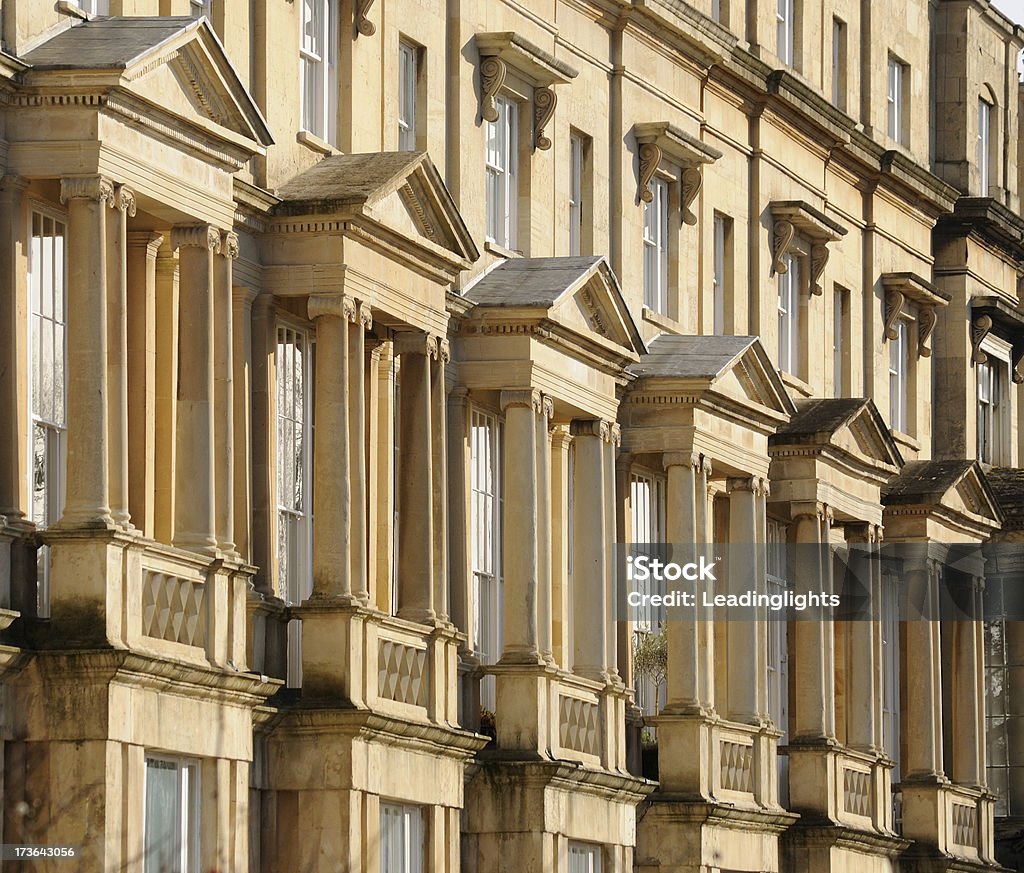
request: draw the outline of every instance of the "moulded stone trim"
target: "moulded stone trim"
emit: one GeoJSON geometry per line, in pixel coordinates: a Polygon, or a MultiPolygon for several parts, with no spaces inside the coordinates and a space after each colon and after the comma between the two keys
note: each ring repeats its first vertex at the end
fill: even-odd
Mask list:
{"type": "Polygon", "coordinates": [[[60,197],[61,203],[66,203],[72,199],[88,199],[112,204],[114,199],[114,187],[112,182],[104,177],[97,175],[89,175],[87,176],[66,176],[61,178],[61,190],[60,197]]]}

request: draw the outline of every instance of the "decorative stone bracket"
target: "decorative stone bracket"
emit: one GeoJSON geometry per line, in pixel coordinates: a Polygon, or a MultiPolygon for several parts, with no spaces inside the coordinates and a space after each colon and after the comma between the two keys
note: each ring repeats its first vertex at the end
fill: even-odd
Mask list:
{"type": "Polygon", "coordinates": [[[998,297],[975,297],[971,299],[971,329],[972,365],[982,364],[988,362],[988,354],[980,348],[987,336],[992,332],[1012,343],[1010,371],[1012,380],[1015,384],[1024,384],[1024,312],[998,297]]]}
{"type": "Polygon", "coordinates": [[[846,235],[847,229],[804,201],[773,201],[770,206],[773,227],[771,276],[785,273],[788,267],[785,261],[785,255],[796,249],[797,234],[810,241],[810,263],[809,286],[811,295],[820,296],[823,292],[820,281],[829,257],[828,244],[846,235]]]}
{"type": "Polygon", "coordinates": [[[371,7],[373,6],[374,0],[356,0],[354,15],[354,21],[356,29],[356,35],[373,36],[376,32],[376,26],[369,20],[368,15],[371,7]]]}
{"type": "Polygon", "coordinates": [[[638,144],[639,171],[638,176],[638,202],[651,203],[653,196],[650,185],[661,161],[666,157],[681,168],[681,194],[680,203],[683,223],[692,226],[697,223],[697,215],[690,209],[702,187],[703,178],[700,166],[712,163],[722,156],[721,152],[667,122],[647,122],[634,125],[634,135],[638,144]]]}
{"type": "Polygon", "coordinates": [[[908,300],[917,305],[918,338],[917,353],[919,357],[931,357],[932,351],[929,342],[937,322],[936,308],[947,305],[950,298],[926,280],[912,272],[884,273],[881,278],[884,290],[884,319],[883,342],[895,340],[898,335],[895,326],[908,300]]]}
{"type": "Polygon", "coordinates": [[[553,117],[557,103],[557,98],[552,86],[567,83],[579,74],[576,69],[513,32],[476,34],[476,41],[480,56],[480,118],[491,123],[497,120],[498,114],[495,101],[505,84],[510,68],[533,87],[532,131],[534,149],[549,150],[553,142],[544,132],[553,117]]]}

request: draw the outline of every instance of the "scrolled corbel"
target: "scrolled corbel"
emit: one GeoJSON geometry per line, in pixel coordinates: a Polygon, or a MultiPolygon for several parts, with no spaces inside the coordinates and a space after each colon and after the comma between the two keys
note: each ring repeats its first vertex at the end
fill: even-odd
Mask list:
{"type": "Polygon", "coordinates": [[[810,293],[814,296],[820,296],[824,293],[820,280],[830,256],[830,252],[826,243],[818,242],[811,245],[810,264],[810,293]]]}
{"type": "Polygon", "coordinates": [[[701,190],[703,182],[703,174],[699,168],[691,166],[684,170],[681,177],[682,189],[681,207],[683,223],[689,226],[697,225],[697,216],[690,208],[701,190]]]}
{"type": "Polygon", "coordinates": [[[919,310],[918,321],[918,353],[919,357],[927,358],[931,356],[932,350],[928,344],[937,322],[937,315],[934,307],[928,306],[924,306],[919,310]]]}
{"type": "Polygon", "coordinates": [[[487,56],[481,59],[480,67],[481,89],[481,101],[480,110],[481,118],[488,122],[496,122],[499,116],[495,99],[505,80],[507,73],[507,68],[505,64],[500,58],[493,56],[487,56]]]}
{"type": "Polygon", "coordinates": [[[375,0],[357,0],[355,15],[355,20],[357,35],[372,36],[376,33],[376,27],[368,17],[369,11],[375,0]]]}
{"type": "Polygon", "coordinates": [[[639,177],[638,192],[639,200],[645,203],[650,203],[654,200],[650,185],[662,158],[662,149],[654,143],[642,143],[638,149],[639,165],[639,177]]]}
{"type": "Polygon", "coordinates": [[[791,221],[784,219],[779,219],[774,222],[773,232],[773,246],[772,250],[773,258],[771,275],[784,274],[788,271],[788,266],[785,261],[785,256],[791,245],[795,235],[795,227],[791,221]]]}
{"type": "Polygon", "coordinates": [[[537,87],[534,91],[534,141],[536,149],[543,150],[549,150],[553,142],[545,135],[544,131],[554,114],[557,102],[557,97],[553,89],[549,87],[537,87]]]}
{"type": "Polygon", "coordinates": [[[884,341],[893,341],[897,339],[898,335],[895,325],[901,313],[905,297],[904,293],[898,290],[890,289],[885,293],[885,313],[883,337],[884,341]]]}
{"type": "Polygon", "coordinates": [[[981,350],[981,345],[994,325],[991,317],[987,315],[980,315],[972,321],[971,328],[972,358],[972,364],[985,364],[988,360],[988,354],[981,350]]]}

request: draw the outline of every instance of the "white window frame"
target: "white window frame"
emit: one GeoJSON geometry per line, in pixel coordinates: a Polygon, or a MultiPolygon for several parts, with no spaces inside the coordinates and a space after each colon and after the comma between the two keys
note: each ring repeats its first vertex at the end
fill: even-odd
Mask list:
{"type": "MultiPolygon", "coordinates": [[[[504,474],[504,423],[499,415],[473,405],[470,410],[471,500],[471,548],[474,630],[473,648],[481,663],[487,665],[496,663],[501,657],[503,642],[504,581],[503,572],[504,474]]],[[[481,686],[481,706],[494,712],[496,700],[493,677],[485,677],[481,686]]]]}
{"type": "Polygon", "coordinates": [[[725,335],[726,288],[728,279],[727,274],[726,255],[728,226],[729,219],[719,213],[715,213],[713,225],[713,266],[712,289],[712,327],[714,335],[725,335]]]}
{"type": "MultiPolygon", "coordinates": [[[[996,797],[994,813],[997,818],[1017,814],[1017,809],[1011,806],[1009,784],[1019,771],[1021,763],[1015,759],[1011,749],[1010,729],[1012,725],[1012,705],[1016,702],[1011,690],[1011,678],[1012,656],[1007,656],[1007,621],[1001,617],[985,622],[984,630],[985,650],[984,660],[986,689],[985,730],[987,751],[986,762],[986,772],[989,789],[996,797]]],[[[1001,607],[996,614],[1005,613],[1001,607]]]]}
{"type": "Polygon", "coordinates": [[[424,808],[420,806],[391,802],[381,800],[380,805],[380,873],[425,873],[426,835],[424,808]]]}
{"type": "Polygon", "coordinates": [[[498,115],[497,120],[485,122],[486,201],[487,209],[487,240],[513,251],[517,243],[518,195],[519,104],[509,96],[500,95],[495,98],[495,105],[498,115]]]}
{"type": "MultiPolygon", "coordinates": [[[[315,345],[312,332],[286,321],[278,321],[275,349],[275,400],[276,468],[275,472],[277,553],[280,596],[290,605],[298,605],[312,593],[312,531],[314,370],[315,345]],[[286,460],[293,455],[286,450],[296,439],[301,440],[300,470],[295,470],[286,460]],[[302,389],[300,398],[293,388],[290,392],[287,380],[289,376],[294,380],[297,367],[301,373],[302,389]],[[288,494],[295,495],[294,484],[299,486],[300,502],[285,499],[288,494]]],[[[301,621],[295,620],[288,623],[288,686],[301,686],[301,621]]]]}
{"type": "Polygon", "coordinates": [[[1006,464],[1010,461],[1007,450],[1010,442],[1009,425],[1011,418],[1009,388],[1009,361],[990,348],[985,348],[986,362],[976,364],[976,458],[982,462],[995,465],[1006,464]]]}
{"type": "Polygon", "coordinates": [[[777,300],[778,322],[778,365],[780,370],[795,376],[800,376],[800,277],[801,260],[797,253],[788,252],[782,256],[787,269],[777,274],[778,295],[777,300]]]}
{"type": "Polygon", "coordinates": [[[212,7],[212,0],[190,0],[190,13],[192,18],[197,19],[204,17],[210,18],[212,7]]]}
{"type": "Polygon", "coordinates": [[[851,293],[848,289],[835,285],[833,292],[833,396],[837,398],[844,397],[848,366],[847,355],[847,335],[851,293]]]}
{"type": "MultiPolygon", "coordinates": [[[[775,726],[784,733],[779,739],[779,745],[787,744],[789,737],[788,655],[789,651],[788,622],[782,618],[768,617],[766,631],[767,711],[775,726]]],[[[770,595],[783,594],[791,586],[788,581],[787,554],[788,530],[786,524],[769,518],[766,523],[766,593],[770,595]]],[[[778,755],[778,782],[781,801],[788,802],[788,756],[778,755]]]]}
{"type": "Polygon", "coordinates": [[[109,0],[71,0],[85,13],[90,16],[107,16],[110,14],[109,7],[109,0]]]}
{"type": "Polygon", "coordinates": [[[897,337],[889,340],[889,358],[890,426],[892,430],[902,433],[908,433],[909,425],[909,391],[910,365],[909,352],[910,324],[905,318],[898,318],[893,326],[897,337]]]}
{"type": "Polygon", "coordinates": [[[300,0],[299,27],[300,83],[300,129],[332,145],[336,144],[337,98],[337,76],[336,72],[338,13],[338,0],[300,0]]]}
{"type": "MultiPolygon", "coordinates": [[[[630,505],[631,543],[635,546],[664,544],[666,540],[667,494],[667,480],[664,475],[635,471],[630,474],[630,505]]],[[[658,633],[664,622],[665,616],[662,608],[646,606],[637,611],[638,617],[633,626],[634,643],[639,643],[641,637],[658,633]]],[[[658,686],[648,678],[637,676],[634,683],[637,705],[648,715],[656,715],[660,708],[658,686]]],[[[644,595],[664,594],[665,583],[652,578],[645,581],[635,581],[635,587],[644,595]]]]}
{"type": "Polygon", "coordinates": [[[398,105],[398,150],[403,151],[411,151],[416,149],[418,120],[417,94],[420,60],[420,48],[405,40],[399,40],[399,82],[398,105]]]}
{"type": "Polygon", "coordinates": [[[796,0],[776,0],[777,46],[777,54],[781,61],[788,66],[794,66],[795,46],[795,9],[796,0]]]}
{"type": "Polygon", "coordinates": [[[147,752],[144,765],[143,816],[144,873],[200,873],[200,765],[197,760],[147,752]],[[150,764],[165,769],[173,769],[176,776],[176,818],[172,830],[177,833],[178,843],[173,852],[172,866],[167,866],[164,856],[151,857],[153,849],[149,847],[149,816],[147,812],[150,786],[150,764]]]}
{"type": "Polygon", "coordinates": [[[644,305],[655,313],[668,314],[668,238],[669,216],[669,181],[656,175],[650,183],[651,202],[644,202],[643,245],[643,271],[644,305]]]}
{"type": "Polygon", "coordinates": [[[603,847],[599,844],[587,843],[576,841],[570,841],[568,847],[568,873],[603,873],[603,847]]]}
{"type": "MultiPolygon", "coordinates": [[[[39,204],[33,204],[29,213],[28,290],[29,296],[27,372],[31,374],[28,386],[28,409],[31,426],[28,437],[28,486],[30,518],[38,529],[45,529],[59,520],[64,510],[67,472],[67,409],[68,229],[66,215],[39,204]],[[43,383],[48,372],[51,389],[47,398],[43,383]],[[47,227],[53,233],[47,237],[47,227]]],[[[37,609],[41,617],[49,617],[50,547],[43,545],[37,553],[37,609]]]]}
{"type": "Polygon", "coordinates": [[[887,74],[887,130],[888,136],[900,145],[907,145],[905,140],[906,118],[906,90],[909,66],[894,56],[890,55],[888,59],[887,74]]]}
{"type": "Polygon", "coordinates": [[[977,157],[979,186],[979,196],[988,197],[991,180],[991,122],[993,105],[983,98],[979,98],[978,105],[977,157]]]}
{"type": "Polygon", "coordinates": [[[581,255],[583,223],[583,184],[585,153],[586,146],[583,135],[571,131],[570,136],[569,210],[569,256],[577,256],[581,255]]]}
{"type": "Polygon", "coordinates": [[[832,103],[838,109],[845,111],[847,103],[847,32],[847,26],[845,22],[837,17],[833,17],[832,36],[832,103]]]}

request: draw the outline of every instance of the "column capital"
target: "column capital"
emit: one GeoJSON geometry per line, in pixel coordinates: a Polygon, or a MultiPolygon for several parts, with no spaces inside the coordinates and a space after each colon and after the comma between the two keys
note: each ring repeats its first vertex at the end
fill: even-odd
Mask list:
{"type": "Polygon", "coordinates": [[[545,421],[549,421],[553,418],[554,412],[554,401],[549,395],[543,394],[541,397],[541,413],[545,420],[545,421]]]}
{"type": "Polygon", "coordinates": [[[158,252],[164,240],[164,234],[154,231],[131,231],[126,234],[127,243],[129,247],[146,247],[147,251],[147,257],[156,258],[158,252]]]}
{"type": "Polygon", "coordinates": [[[241,285],[234,285],[232,288],[232,297],[233,303],[243,306],[250,310],[258,295],[254,290],[247,286],[241,285]]]}
{"type": "Polygon", "coordinates": [[[569,425],[565,424],[556,424],[552,427],[551,434],[552,448],[561,451],[567,451],[574,438],[571,434],[569,425]]]}
{"type": "Polygon", "coordinates": [[[597,436],[604,442],[611,443],[616,446],[621,445],[621,427],[615,422],[603,419],[573,419],[569,425],[573,436],[597,436]]]}
{"type": "Polygon", "coordinates": [[[364,301],[359,301],[357,305],[354,320],[359,322],[366,331],[370,330],[373,325],[372,310],[370,305],[364,301]]]}
{"type": "Polygon", "coordinates": [[[205,224],[174,226],[171,233],[171,245],[173,249],[188,247],[206,248],[211,251],[219,251],[221,246],[221,234],[219,230],[211,225],[205,224]]]}
{"type": "Polygon", "coordinates": [[[761,487],[761,478],[756,476],[744,476],[742,477],[728,477],[726,481],[727,492],[750,492],[757,496],[761,487]]]}
{"type": "Polygon", "coordinates": [[[689,467],[698,472],[702,463],[702,457],[699,453],[691,452],[665,452],[662,456],[662,461],[663,469],[667,471],[672,467],[680,466],[685,467],[689,467]]]}
{"type": "Polygon", "coordinates": [[[137,210],[135,194],[132,190],[121,184],[114,185],[113,196],[109,204],[112,208],[117,209],[131,217],[136,215],[137,210]]]}
{"type": "Polygon", "coordinates": [[[6,195],[15,194],[19,194],[25,191],[29,184],[29,180],[17,174],[8,173],[0,176],[0,193],[6,195]]]}
{"type": "Polygon", "coordinates": [[[792,503],[790,511],[791,519],[795,521],[806,518],[815,520],[819,522],[832,518],[832,509],[820,501],[807,501],[803,502],[792,503]]]}
{"type": "Polygon", "coordinates": [[[239,255],[239,238],[237,234],[232,231],[226,231],[221,234],[219,253],[231,260],[237,259],[239,255]]]}
{"type": "Polygon", "coordinates": [[[61,189],[60,196],[61,204],[73,199],[83,199],[109,203],[112,203],[114,196],[114,186],[110,180],[100,175],[87,175],[83,176],[66,176],[61,178],[61,189]]]}
{"type": "Polygon", "coordinates": [[[708,477],[712,476],[713,468],[712,460],[707,456],[701,453],[700,458],[699,472],[708,477]]]}
{"type": "Polygon", "coordinates": [[[315,294],[309,296],[307,302],[307,315],[309,319],[314,321],[322,317],[337,318],[352,321],[355,310],[355,302],[353,298],[339,294],[315,294]]]}
{"type": "Polygon", "coordinates": [[[435,359],[450,360],[450,353],[447,339],[435,334],[424,331],[415,330],[399,332],[394,337],[394,349],[396,354],[420,354],[435,359]]]}
{"type": "Polygon", "coordinates": [[[500,407],[503,412],[510,407],[525,407],[530,408],[536,413],[541,413],[543,402],[541,393],[535,389],[516,389],[514,390],[503,390],[500,394],[500,407]]]}

